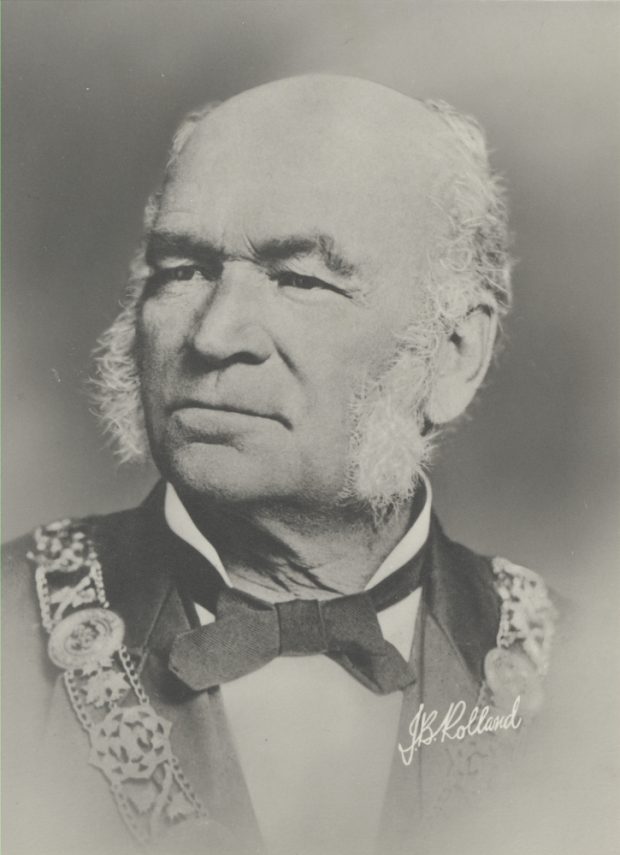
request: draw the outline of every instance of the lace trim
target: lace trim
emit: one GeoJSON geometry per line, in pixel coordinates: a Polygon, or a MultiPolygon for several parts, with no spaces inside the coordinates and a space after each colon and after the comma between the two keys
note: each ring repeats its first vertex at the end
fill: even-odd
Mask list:
{"type": "Polygon", "coordinates": [[[497,638],[497,647],[505,649],[518,645],[529,658],[540,676],[544,676],[548,671],[551,647],[557,616],[556,611],[549,597],[548,590],[542,578],[536,572],[515,564],[502,557],[495,557],[492,563],[492,569],[495,576],[495,587],[502,601],[500,620],[497,638]]]}
{"type": "Polygon", "coordinates": [[[487,653],[484,664],[484,681],[481,688],[479,702],[505,710],[510,708],[519,695],[519,713],[528,719],[540,710],[543,699],[543,679],[548,670],[557,614],[542,578],[534,571],[512,563],[503,557],[497,557],[492,560],[495,587],[501,601],[501,609],[495,648],[487,653]]]}

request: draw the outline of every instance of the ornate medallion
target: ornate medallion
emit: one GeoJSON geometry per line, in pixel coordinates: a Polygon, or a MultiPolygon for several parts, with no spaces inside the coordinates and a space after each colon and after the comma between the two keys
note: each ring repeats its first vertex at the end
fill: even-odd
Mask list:
{"type": "Polygon", "coordinates": [[[171,724],[156,713],[151,705],[144,705],[112,709],[98,726],[91,731],[91,746],[90,762],[102,770],[112,783],[121,783],[128,779],[149,779],[160,764],[171,759],[171,752],[169,740],[171,724]]]}
{"type": "Polygon", "coordinates": [[[51,659],[59,667],[68,670],[79,669],[91,663],[107,660],[121,647],[124,635],[124,624],[121,618],[109,609],[99,608],[88,608],[77,611],[60,621],[53,629],[49,637],[48,651],[51,659]]]}

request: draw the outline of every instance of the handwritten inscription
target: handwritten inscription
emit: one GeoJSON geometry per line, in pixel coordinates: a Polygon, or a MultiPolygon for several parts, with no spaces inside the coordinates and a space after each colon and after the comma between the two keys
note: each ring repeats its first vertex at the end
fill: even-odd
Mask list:
{"type": "Polygon", "coordinates": [[[517,730],[523,722],[518,715],[520,696],[516,696],[511,712],[504,715],[493,715],[489,706],[474,707],[468,715],[465,700],[451,703],[446,714],[441,719],[438,710],[425,710],[424,703],[420,705],[410,724],[408,731],[412,741],[407,746],[398,745],[404,765],[410,766],[416,751],[437,741],[442,743],[447,740],[462,740],[466,738],[502,730],[517,730]]]}

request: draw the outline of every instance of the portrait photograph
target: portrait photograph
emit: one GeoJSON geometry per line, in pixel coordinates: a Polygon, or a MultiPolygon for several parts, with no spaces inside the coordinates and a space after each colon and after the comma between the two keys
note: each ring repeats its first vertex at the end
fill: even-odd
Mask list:
{"type": "Polygon", "coordinates": [[[620,5],[616,2],[447,2],[316,0],[2,0],[2,501],[1,855],[599,855],[620,852],[620,370],[620,5]]]}

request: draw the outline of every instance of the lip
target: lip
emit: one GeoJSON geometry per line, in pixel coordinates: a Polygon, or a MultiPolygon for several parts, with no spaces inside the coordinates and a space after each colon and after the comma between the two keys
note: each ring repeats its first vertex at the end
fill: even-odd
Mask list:
{"type": "Polygon", "coordinates": [[[277,422],[286,427],[290,427],[290,423],[281,414],[263,412],[246,407],[231,404],[224,402],[213,403],[209,402],[195,400],[185,400],[180,403],[176,404],[171,408],[171,412],[175,412],[186,409],[196,409],[235,414],[250,417],[265,419],[277,422]]]}

